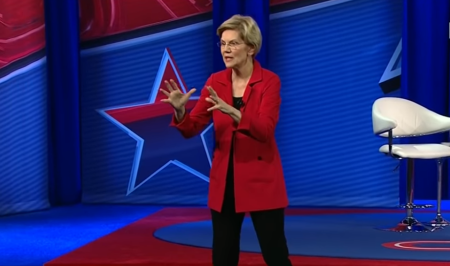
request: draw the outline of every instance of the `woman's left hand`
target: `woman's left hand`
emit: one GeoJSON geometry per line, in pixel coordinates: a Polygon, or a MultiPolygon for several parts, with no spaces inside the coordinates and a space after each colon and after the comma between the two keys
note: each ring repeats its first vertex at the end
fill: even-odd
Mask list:
{"type": "Polygon", "coordinates": [[[217,94],[213,89],[212,87],[208,86],[207,88],[210,94],[210,96],[206,98],[206,101],[211,103],[215,106],[210,107],[208,110],[209,111],[218,110],[226,114],[230,114],[233,110],[233,107],[229,105],[220,98],[219,98],[217,94]]]}

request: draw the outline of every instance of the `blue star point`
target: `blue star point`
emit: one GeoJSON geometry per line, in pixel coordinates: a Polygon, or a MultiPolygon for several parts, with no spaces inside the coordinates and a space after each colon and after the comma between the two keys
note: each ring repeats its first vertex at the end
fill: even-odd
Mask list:
{"type": "MultiPolygon", "coordinates": [[[[154,84],[147,102],[137,104],[120,106],[97,110],[102,116],[126,133],[137,142],[127,191],[127,195],[131,194],[150,180],[172,165],[182,169],[188,173],[209,183],[209,171],[211,167],[211,158],[206,135],[211,132],[212,124],[207,127],[200,135],[189,139],[184,139],[180,133],[174,128],[169,126],[172,117],[173,111],[170,105],[159,101],[164,96],[159,90],[163,81],[169,79],[176,80],[182,91],[186,94],[186,86],[170,52],[167,48],[164,52],[154,84]]],[[[187,104],[188,109],[192,108],[198,100],[194,96],[187,104]]]]}

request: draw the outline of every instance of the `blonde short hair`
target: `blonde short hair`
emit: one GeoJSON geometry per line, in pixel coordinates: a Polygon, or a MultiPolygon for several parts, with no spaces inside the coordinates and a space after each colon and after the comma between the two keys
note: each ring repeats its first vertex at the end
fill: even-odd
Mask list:
{"type": "Polygon", "coordinates": [[[249,16],[235,15],[230,18],[221,24],[217,30],[217,35],[221,38],[223,32],[227,30],[234,30],[240,32],[240,37],[245,43],[253,48],[255,52],[253,56],[256,56],[260,50],[262,45],[262,37],[260,29],[255,20],[249,16]]]}

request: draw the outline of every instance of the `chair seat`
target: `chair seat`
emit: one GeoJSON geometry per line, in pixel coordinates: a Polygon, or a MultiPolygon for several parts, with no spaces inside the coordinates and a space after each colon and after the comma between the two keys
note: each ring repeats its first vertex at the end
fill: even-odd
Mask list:
{"type": "MultiPolygon", "coordinates": [[[[421,159],[436,159],[441,158],[450,157],[450,147],[445,145],[439,144],[396,144],[392,146],[392,154],[402,158],[421,159]]],[[[389,145],[384,145],[378,150],[382,153],[389,154],[389,145]]]]}

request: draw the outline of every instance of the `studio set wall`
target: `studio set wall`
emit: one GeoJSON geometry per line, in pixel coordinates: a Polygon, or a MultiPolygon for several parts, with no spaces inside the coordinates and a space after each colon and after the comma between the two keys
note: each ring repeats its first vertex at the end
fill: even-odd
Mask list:
{"type": "MultiPolygon", "coordinates": [[[[286,10],[274,9],[270,20],[270,56],[268,68],[280,75],[282,82],[282,104],[280,121],[277,130],[277,139],[282,157],[291,206],[394,206],[398,204],[399,172],[393,172],[396,162],[379,154],[377,149],[384,141],[373,136],[371,126],[371,105],[376,98],[397,93],[398,87],[387,90],[379,83],[401,39],[402,1],[334,0],[320,1],[286,10]]],[[[88,32],[82,42],[81,62],[82,114],[82,158],[83,202],[95,203],[206,204],[211,151],[211,131],[208,127],[201,136],[185,141],[176,130],[169,127],[171,111],[159,103],[158,89],[163,78],[174,77],[188,90],[193,87],[200,89],[211,73],[212,65],[212,51],[212,23],[208,7],[189,14],[182,14],[176,19],[161,18],[159,23],[144,20],[135,25],[119,27],[116,33],[107,33],[103,36],[89,37],[88,32]]]]}
{"type": "Polygon", "coordinates": [[[48,200],[47,123],[47,89],[45,47],[45,29],[43,1],[27,0],[22,1],[4,0],[0,2],[0,105],[2,109],[0,113],[0,170],[2,182],[0,188],[0,215],[43,209],[49,206],[48,200]]]}

